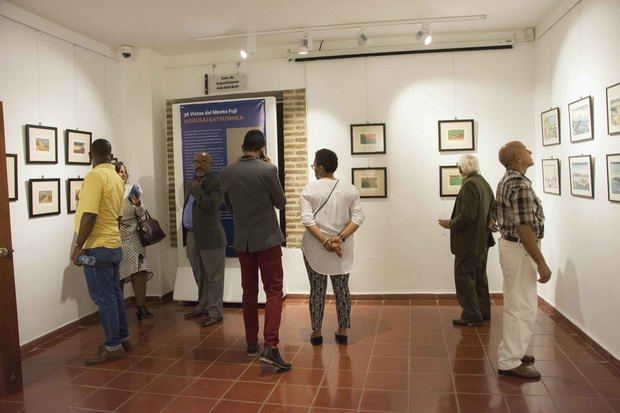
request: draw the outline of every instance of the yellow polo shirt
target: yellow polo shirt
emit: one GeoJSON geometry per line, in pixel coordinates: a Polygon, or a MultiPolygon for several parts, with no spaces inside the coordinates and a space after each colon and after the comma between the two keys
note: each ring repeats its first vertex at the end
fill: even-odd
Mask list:
{"type": "Polygon", "coordinates": [[[83,246],[84,249],[102,247],[113,249],[121,246],[121,239],[118,224],[118,219],[123,213],[124,184],[112,164],[100,164],[86,175],[80,193],[74,223],[76,232],[79,232],[80,224],[83,214],[88,213],[96,214],[97,218],[91,233],[83,246]]]}

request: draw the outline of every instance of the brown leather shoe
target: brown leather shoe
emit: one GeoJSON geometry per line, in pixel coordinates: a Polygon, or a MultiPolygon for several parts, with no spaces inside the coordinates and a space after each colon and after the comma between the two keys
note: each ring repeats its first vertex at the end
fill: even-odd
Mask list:
{"type": "Polygon", "coordinates": [[[498,374],[506,376],[511,376],[524,379],[537,380],[541,377],[540,373],[530,364],[522,364],[517,367],[509,370],[504,370],[498,369],[498,374]]]}
{"type": "Polygon", "coordinates": [[[535,357],[531,355],[527,355],[526,353],[521,359],[522,363],[527,364],[534,364],[535,362],[535,357]]]}
{"type": "Polygon", "coordinates": [[[85,365],[93,365],[105,363],[126,357],[123,347],[113,351],[109,351],[104,345],[101,345],[96,353],[92,356],[85,359],[84,362],[85,365]]]}

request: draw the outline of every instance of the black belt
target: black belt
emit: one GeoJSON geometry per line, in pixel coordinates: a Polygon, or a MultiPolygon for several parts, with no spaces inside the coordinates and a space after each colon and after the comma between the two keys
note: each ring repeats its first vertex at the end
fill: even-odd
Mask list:
{"type": "Polygon", "coordinates": [[[520,243],[522,243],[521,242],[518,237],[515,237],[507,235],[502,235],[501,238],[511,242],[520,243]]]}

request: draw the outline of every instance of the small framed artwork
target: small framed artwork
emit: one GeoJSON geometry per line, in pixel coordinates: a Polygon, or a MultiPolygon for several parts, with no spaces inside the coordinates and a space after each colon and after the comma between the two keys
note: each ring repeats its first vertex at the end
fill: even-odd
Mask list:
{"type": "Polygon", "coordinates": [[[542,159],[543,177],[543,191],[550,194],[561,195],[560,164],[559,159],[542,159]]]}
{"type": "Polygon", "coordinates": [[[460,174],[458,166],[441,166],[439,171],[440,175],[440,197],[456,197],[461,189],[462,182],[462,178],[460,174]]]}
{"type": "Polygon", "coordinates": [[[387,167],[370,167],[368,168],[352,168],[352,182],[359,192],[361,198],[387,198],[387,167]]]}
{"type": "Polygon", "coordinates": [[[440,152],[447,151],[457,151],[474,150],[475,146],[474,137],[474,119],[470,119],[466,120],[438,120],[439,150],[440,152]]]}
{"type": "Polygon", "coordinates": [[[616,84],[606,88],[607,105],[607,114],[608,134],[613,135],[620,134],[620,83],[616,84]]]}
{"type": "Polygon", "coordinates": [[[548,146],[560,144],[561,139],[560,132],[560,112],[558,107],[549,110],[541,113],[541,121],[543,142],[543,146],[548,146]]]}
{"type": "Polygon", "coordinates": [[[41,179],[29,179],[28,184],[29,200],[28,204],[29,208],[29,215],[31,218],[35,217],[60,214],[60,178],[43,178],[41,179]]]}
{"type": "Polygon", "coordinates": [[[354,124],[350,125],[351,141],[351,155],[362,154],[386,154],[386,132],[385,123],[369,123],[367,124],[354,124]]]}
{"type": "Polygon", "coordinates": [[[593,115],[592,108],[592,96],[588,96],[571,103],[568,105],[570,133],[570,139],[572,143],[590,140],[594,139],[592,120],[593,115]]]}
{"type": "Polygon", "coordinates": [[[17,154],[6,154],[7,179],[8,183],[8,191],[9,201],[16,201],[18,198],[18,179],[17,158],[17,154]]]}
{"type": "Polygon", "coordinates": [[[25,126],[26,140],[26,164],[58,164],[57,136],[57,128],[51,127],[27,124],[25,126]]]}
{"type": "Polygon", "coordinates": [[[92,141],[92,133],[89,132],[67,129],[65,132],[65,160],[66,164],[90,165],[90,159],[89,154],[92,141]]]}
{"type": "Polygon", "coordinates": [[[569,165],[571,189],[571,195],[576,196],[590,198],[594,198],[593,170],[592,165],[592,157],[589,155],[582,155],[580,156],[575,156],[569,157],[569,165]]]}
{"type": "Polygon", "coordinates": [[[70,214],[75,213],[77,209],[77,204],[79,200],[79,196],[82,186],[84,179],[82,178],[69,178],[67,181],[67,213],[70,214]]]}
{"type": "Polygon", "coordinates": [[[615,202],[620,202],[620,153],[618,154],[607,154],[607,163],[608,197],[610,201],[615,202]]]}

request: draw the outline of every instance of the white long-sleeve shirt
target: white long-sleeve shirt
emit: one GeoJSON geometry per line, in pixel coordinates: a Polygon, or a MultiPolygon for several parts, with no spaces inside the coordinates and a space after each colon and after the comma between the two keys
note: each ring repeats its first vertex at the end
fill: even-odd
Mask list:
{"type": "MultiPolygon", "coordinates": [[[[321,231],[332,236],[336,235],[342,231],[351,220],[359,226],[364,222],[365,216],[361,205],[359,191],[352,185],[340,180],[328,200],[328,197],[337,180],[323,178],[308,184],[303,190],[300,198],[301,222],[306,227],[317,225],[321,231]],[[327,202],[315,216],[315,211],[321,207],[327,198],[327,202]]],[[[302,239],[302,250],[311,268],[318,273],[326,275],[349,274],[352,268],[354,239],[352,235],[341,244],[343,255],[341,259],[334,253],[323,249],[321,243],[306,230],[302,239]]]]}

